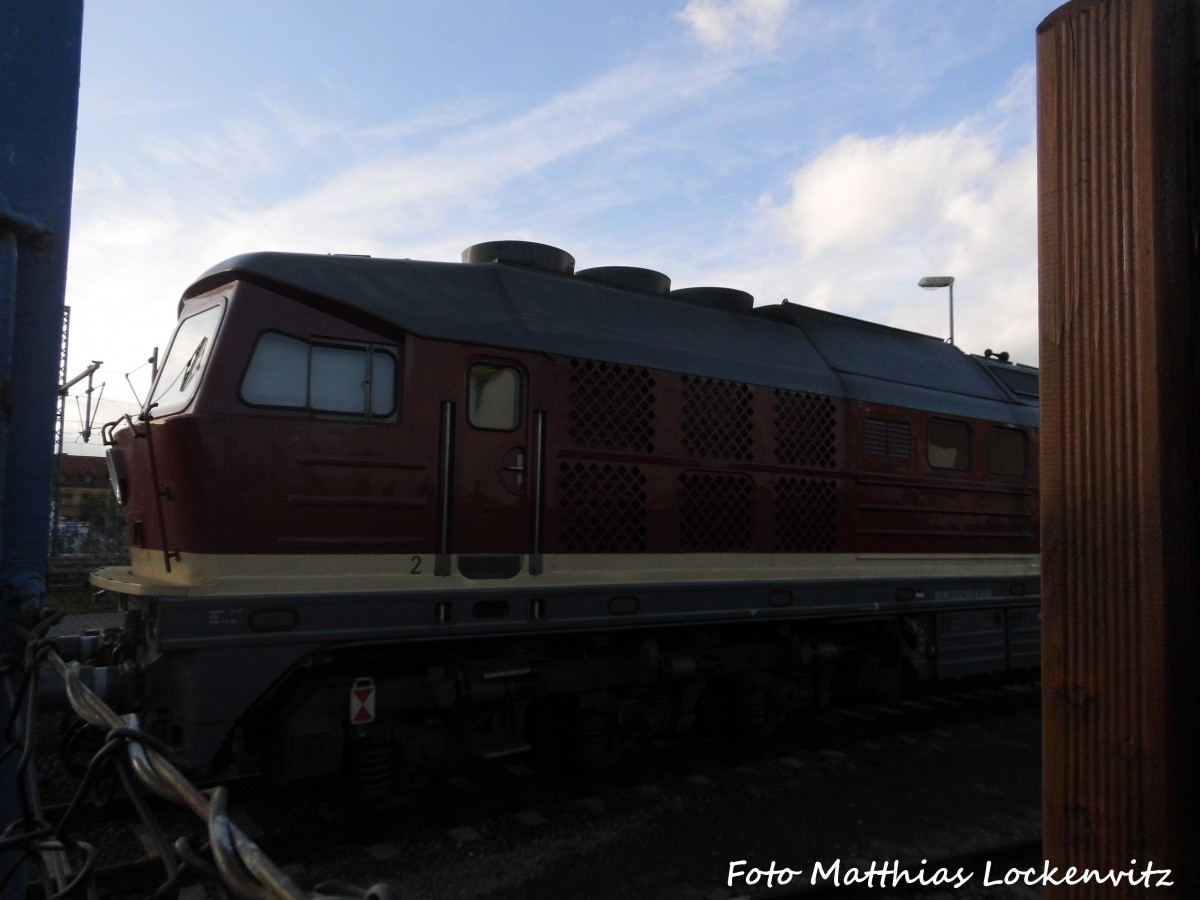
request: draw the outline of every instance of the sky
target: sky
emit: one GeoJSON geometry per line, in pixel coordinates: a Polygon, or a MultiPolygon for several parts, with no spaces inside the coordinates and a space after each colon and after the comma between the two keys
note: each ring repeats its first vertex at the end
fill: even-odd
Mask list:
{"type": "MultiPolygon", "coordinates": [[[[578,266],[633,265],[665,272],[675,288],[714,284],[750,291],[759,303],[796,302],[940,337],[948,336],[948,291],[918,288],[923,275],[954,275],[955,343],[966,351],[1007,350],[1017,362],[1037,364],[1034,30],[1059,0],[562,0],[442,0],[435,2],[292,0],[92,0],[85,5],[79,120],[67,290],[71,316],[68,369],[73,376],[98,359],[96,425],[134,411],[148,391],[152,348],[166,349],[180,295],[204,270],[240,252],[275,250],[457,261],[467,245],[500,238],[539,241],[570,251],[578,266]]],[[[67,405],[65,450],[74,453],[102,453],[98,436],[82,443],[82,384],[67,405]]]]}

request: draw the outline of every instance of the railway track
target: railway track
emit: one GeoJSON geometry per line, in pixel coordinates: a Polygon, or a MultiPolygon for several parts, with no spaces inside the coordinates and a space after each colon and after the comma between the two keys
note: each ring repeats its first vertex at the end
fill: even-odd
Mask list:
{"type": "MultiPolygon", "coordinates": [[[[249,779],[237,785],[231,810],[240,827],[300,885],[311,886],[333,879],[358,885],[414,877],[412,869],[428,870],[428,860],[443,859],[448,866],[460,855],[502,855],[516,853],[522,838],[567,829],[592,839],[640,820],[647,807],[703,808],[724,790],[768,791],[824,771],[838,773],[857,766],[870,766],[895,752],[916,753],[924,746],[943,750],[970,735],[974,740],[1008,716],[1037,720],[1039,684],[986,680],[960,684],[922,696],[829,709],[754,741],[725,741],[718,735],[690,734],[675,740],[649,743],[629,758],[607,768],[580,771],[534,759],[518,759],[485,766],[433,783],[405,807],[366,811],[297,793],[271,794],[249,779]]],[[[132,806],[115,802],[102,809],[91,808],[78,820],[77,837],[100,847],[104,861],[95,874],[102,896],[149,896],[165,879],[163,861],[132,806]]],[[[194,849],[204,839],[198,824],[174,807],[152,800],[150,807],[172,837],[187,834],[194,849]]],[[[445,896],[476,897],[469,880],[445,896]]],[[[66,808],[57,804],[47,809],[51,821],[66,808]]],[[[189,896],[207,896],[198,885],[189,896]]],[[[42,896],[35,881],[29,896],[42,896]]],[[[45,753],[53,768],[53,751],[45,753]]]]}

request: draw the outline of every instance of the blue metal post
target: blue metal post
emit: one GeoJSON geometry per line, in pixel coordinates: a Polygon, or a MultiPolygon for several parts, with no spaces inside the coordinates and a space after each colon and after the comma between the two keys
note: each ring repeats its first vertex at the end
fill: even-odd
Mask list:
{"type": "MultiPolygon", "coordinates": [[[[83,0],[4,0],[0,5],[0,230],[0,488],[3,492],[0,526],[0,652],[9,652],[16,646],[11,625],[20,610],[39,606],[45,593],[57,386],[77,121],[83,0]]],[[[0,831],[21,815],[16,805],[15,760],[11,754],[0,762],[0,831]]],[[[21,878],[5,887],[5,896],[22,897],[25,886],[21,878]]],[[[0,723],[8,720],[8,692],[0,688],[0,723]]],[[[0,879],[6,874],[12,857],[0,859],[0,879]]]]}

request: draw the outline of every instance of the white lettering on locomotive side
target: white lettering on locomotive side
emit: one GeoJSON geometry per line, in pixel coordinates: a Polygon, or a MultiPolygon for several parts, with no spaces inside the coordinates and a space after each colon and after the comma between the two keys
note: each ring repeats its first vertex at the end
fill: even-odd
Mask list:
{"type": "Polygon", "coordinates": [[[244,610],[239,607],[232,608],[222,607],[215,608],[210,608],[208,612],[208,623],[210,627],[219,627],[236,626],[242,622],[244,610]]]}
{"type": "Polygon", "coordinates": [[[938,602],[956,602],[986,600],[990,599],[994,596],[990,588],[934,590],[934,599],[938,602]]]}

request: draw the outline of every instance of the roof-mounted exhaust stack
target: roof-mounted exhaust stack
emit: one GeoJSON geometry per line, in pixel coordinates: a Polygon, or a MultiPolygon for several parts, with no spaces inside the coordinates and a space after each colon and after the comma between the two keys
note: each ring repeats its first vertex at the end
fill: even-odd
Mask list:
{"type": "Polygon", "coordinates": [[[679,300],[696,305],[731,312],[745,313],[753,309],[753,295],[747,292],[731,288],[705,286],[673,290],[668,296],[672,299],[679,300]]]}
{"type": "Polygon", "coordinates": [[[470,245],[462,252],[462,262],[472,264],[514,264],[565,275],[575,274],[582,279],[615,287],[648,293],[698,306],[730,312],[747,313],[754,308],[754,296],[738,289],[706,286],[671,290],[671,278],[665,274],[651,269],[631,266],[608,266],[594,267],[574,272],[574,256],[561,249],[540,243],[514,240],[499,240],[470,245]]]}
{"type": "Polygon", "coordinates": [[[469,246],[462,253],[462,263],[507,263],[527,266],[567,275],[573,274],[575,261],[572,255],[558,248],[534,242],[511,240],[503,240],[479,243],[469,246]]]}
{"type": "Polygon", "coordinates": [[[666,296],[670,290],[671,279],[666,275],[651,269],[628,266],[603,266],[577,271],[577,277],[614,286],[666,296]]]}

